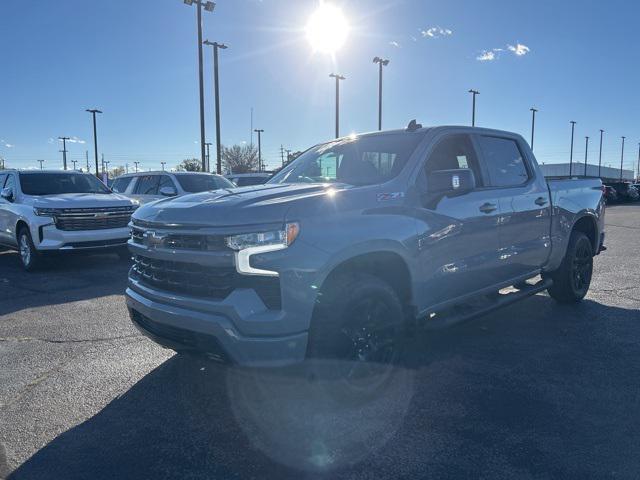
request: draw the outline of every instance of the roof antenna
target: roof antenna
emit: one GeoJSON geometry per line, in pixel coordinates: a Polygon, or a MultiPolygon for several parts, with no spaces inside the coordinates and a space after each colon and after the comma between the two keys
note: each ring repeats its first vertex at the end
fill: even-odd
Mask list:
{"type": "Polygon", "coordinates": [[[415,119],[412,119],[409,123],[406,130],[412,132],[422,128],[422,125],[417,123],[415,119]]]}

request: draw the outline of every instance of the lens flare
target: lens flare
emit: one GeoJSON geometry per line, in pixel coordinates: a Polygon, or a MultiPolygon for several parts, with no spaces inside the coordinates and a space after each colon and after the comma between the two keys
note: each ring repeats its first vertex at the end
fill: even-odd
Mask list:
{"type": "Polygon", "coordinates": [[[310,17],[306,26],[306,33],[307,39],[314,51],[323,53],[332,54],[343,46],[347,38],[349,31],[349,25],[341,9],[331,4],[325,3],[321,3],[314,13],[310,17]]]}

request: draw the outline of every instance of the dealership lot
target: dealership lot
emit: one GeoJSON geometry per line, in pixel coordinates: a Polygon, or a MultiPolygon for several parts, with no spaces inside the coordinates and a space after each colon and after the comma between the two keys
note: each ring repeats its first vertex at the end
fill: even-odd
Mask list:
{"type": "Polygon", "coordinates": [[[15,252],[0,253],[0,476],[15,478],[296,478],[326,474],[329,478],[470,478],[637,478],[640,473],[640,272],[640,204],[612,206],[607,211],[607,251],[596,258],[594,280],[588,298],[579,306],[560,306],[541,294],[466,324],[441,332],[420,331],[408,341],[406,364],[383,393],[375,398],[340,396],[339,386],[317,381],[300,368],[260,372],[230,369],[199,360],[177,358],[140,335],[130,324],[122,296],[128,267],[114,255],[54,258],[48,269],[32,274],[23,273],[15,252]]]}

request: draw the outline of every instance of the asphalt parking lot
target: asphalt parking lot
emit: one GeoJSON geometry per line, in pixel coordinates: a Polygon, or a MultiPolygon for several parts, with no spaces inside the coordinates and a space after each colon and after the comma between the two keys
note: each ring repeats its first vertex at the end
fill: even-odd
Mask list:
{"type": "Polygon", "coordinates": [[[559,306],[542,293],[508,308],[442,332],[421,331],[409,340],[407,363],[390,385],[376,398],[345,398],[335,394],[334,385],[318,382],[296,370],[259,372],[226,368],[203,361],[180,358],[145,339],[130,324],[122,298],[128,266],[112,255],[55,259],[46,270],[32,274],[22,273],[16,253],[0,252],[0,477],[21,478],[389,478],[629,478],[640,478],[640,205],[621,205],[607,209],[607,251],[596,258],[594,280],[588,299],[578,306],[559,306]]]}

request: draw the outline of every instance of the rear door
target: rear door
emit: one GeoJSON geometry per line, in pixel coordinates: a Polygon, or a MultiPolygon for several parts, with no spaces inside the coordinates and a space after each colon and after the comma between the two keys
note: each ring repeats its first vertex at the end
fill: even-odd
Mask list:
{"type": "Polygon", "coordinates": [[[469,168],[473,171],[477,185],[476,189],[461,195],[433,199],[428,195],[422,199],[417,213],[419,258],[422,274],[421,290],[424,297],[431,306],[468,295],[493,285],[499,281],[497,276],[499,240],[498,236],[499,202],[493,190],[485,188],[485,176],[472,140],[469,134],[449,134],[436,140],[419,174],[427,178],[432,171],[469,168]]]}
{"type": "MultiPolygon", "coordinates": [[[[16,244],[14,228],[17,222],[17,216],[14,212],[14,206],[12,202],[0,197],[0,243],[12,245],[16,244]]],[[[17,196],[16,175],[15,173],[10,173],[6,174],[0,174],[0,191],[5,188],[11,188],[14,195],[14,203],[17,196]]]]}
{"type": "Polygon", "coordinates": [[[132,197],[138,200],[143,204],[160,198],[158,193],[159,187],[160,175],[151,174],[149,175],[143,175],[137,178],[137,181],[134,188],[132,197]]]}
{"type": "Polygon", "coordinates": [[[548,188],[545,179],[539,173],[537,177],[533,158],[528,156],[530,152],[520,137],[506,135],[475,135],[482,161],[488,173],[487,187],[493,190],[499,198],[500,212],[499,229],[500,251],[500,276],[505,280],[513,279],[539,270],[546,262],[551,250],[550,234],[551,208],[548,188]]]}

